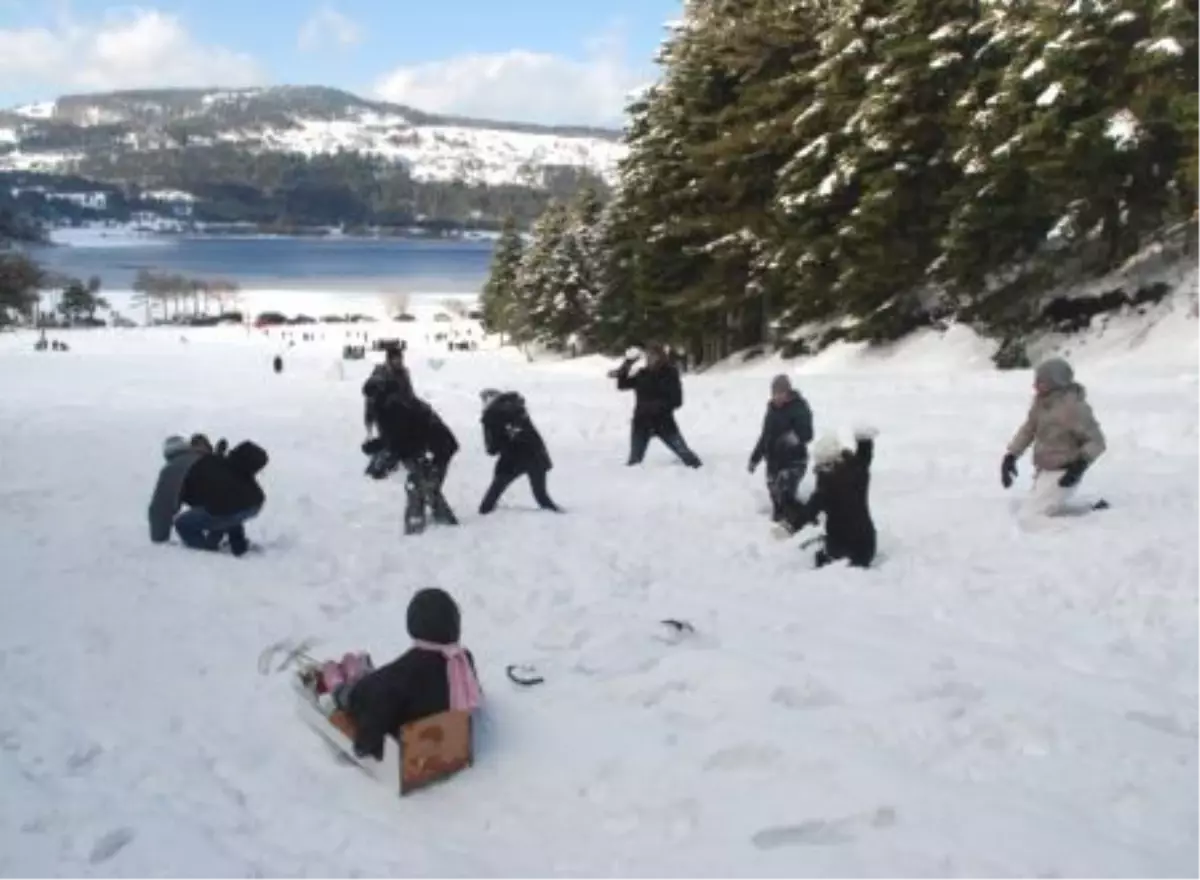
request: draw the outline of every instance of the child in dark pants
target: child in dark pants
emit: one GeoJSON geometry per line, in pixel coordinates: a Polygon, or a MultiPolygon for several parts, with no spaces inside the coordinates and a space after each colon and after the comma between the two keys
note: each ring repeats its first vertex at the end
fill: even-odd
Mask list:
{"type": "Polygon", "coordinates": [[[784,536],[793,534],[809,523],[815,523],[820,513],[825,515],[824,547],[816,553],[815,561],[817,568],[845,558],[852,567],[870,567],[876,553],[876,533],[869,507],[870,467],[873,459],[875,430],[864,428],[856,431],[856,448],[852,451],[843,448],[835,436],[827,436],[814,445],[813,456],[816,488],[807,501],[794,500],[786,505],[783,518],[778,527],[784,536]]]}
{"type": "Polygon", "coordinates": [[[559,512],[559,508],[547,493],[546,478],[552,464],[546,445],[530,418],[523,397],[515,392],[500,392],[494,389],[485,389],[480,395],[483,406],[482,422],[486,452],[491,456],[498,456],[493,479],[480,505],[480,514],[487,514],[493,511],[501,496],[508,486],[522,475],[528,476],[535,500],[541,509],[559,512]]]}
{"type": "Polygon", "coordinates": [[[795,499],[798,487],[807,469],[808,445],[813,437],[813,416],[807,401],[793,387],[789,378],[781,374],[772,379],[771,392],[759,437],[749,459],[748,469],[752,474],[764,458],[766,459],[766,481],[772,504],[772,521],[780,522],[787,502],[795,499]]]}

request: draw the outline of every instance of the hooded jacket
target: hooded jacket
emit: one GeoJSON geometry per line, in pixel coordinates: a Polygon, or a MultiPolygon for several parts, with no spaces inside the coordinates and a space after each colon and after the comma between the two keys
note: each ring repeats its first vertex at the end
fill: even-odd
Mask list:
{"type": "Polygon", "coordinates": [[[768,403],[760,435],[750,457],[750,463],[755,467],[765,457],[769,474],[804,464],[808,456],[807,447],[813,438],[812,413],[805,399],[793,389],[785,402],[778,406],[772,402],[768,403]]]}
{"type": "Polygon", "coordinates": [[[500,471],[518,472],[535,469],[551,470],[552,464],[545,442],[529,417],[524,398],[518,392],[504,392],[496,396],[485,405],[481,418],[486,452],[491,456],[500,456],[497,466],[500,471]]]}
{"type": "Polygon", "coordinates": [[[169,539],[174,518],[183,501],[185,483],[191,471],[203,455],[191,448],[182,438],[171,437],[164,444],[163,454],[166,463],[160,471],[148,509],[150,540],[155,543],[166,543],[169,539]]]}
{"type": "MultiPolygon", "coordinates": [[[[390,663],[369,673],[352,686],[348,698],[347,710],[356,727],[354,749],[357,754],[382,760],[385,737],[396,734],[404,724],[449,710],[450,700],[446,658],[438,653],[415,646],[390,663]]],[[[441,589],[428,588],[418,591],[410,602],[407,613],[408,632],[413,639],[448,645],[458,643],[460,636],[460,611],[451,596],[441,589]]],[[[473,657],[467,652],[473,671],[475,667],[473,657]]]]}
{"type": "Polygon", "coordinates": [[[223,457],[213,454],[201,455],[188,472],[182,486],[181,500],[190,506],[201,508],[213,516],[226,516],[261,507],[265,502],[265,496],[256,478],[269,461],[266,451],[250,441],[245,441],[232,449],[223,457]]]}
{"type": "Polygon", "coordinates": [[[399,460],[406,461],[431,454],[439,467],[444,467],[459,449],[458,441],[453,433],[432,407],[425,401],[414,396],[391,395],[384,400],[378,412],[380,436],[388,450],[399,460]]]}
{"type": "Polygon", "coordinates": [[[1034,379],[1046,389],[1035,395],[1026,419],[1013,437],[1007,449],[1008,453],[1019,459],[1032,444],[1034,466],[1039,470],[1058,471],[1080,460],[1090,464],[1102,455],[1107,447],[1105,437],[1086,398],[1086,388],[1074,381],[1073,370],[1067,362],[1054,357],[1038,366],[1034,379]]]}

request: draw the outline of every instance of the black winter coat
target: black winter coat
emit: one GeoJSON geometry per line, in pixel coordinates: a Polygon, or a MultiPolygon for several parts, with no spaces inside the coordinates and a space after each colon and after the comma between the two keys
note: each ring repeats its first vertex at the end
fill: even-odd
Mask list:
{"type": "Polygon", "coordinates": [[[224,457],[213,454],[202,455],[189,470],[181,490],[180,500],[189,506],[202,508],[213,516],[228,516],[265,504],[265,495],[255,477],[269,463],[267,453],[253,442],[246,441],[234,448],[224,457]]]}
{"type": "Polygon", "coordinates": [[[829,468],[816,468],[816,488],[807,501],[797,501],[785,508],[785,521],[794,532],[809,523],[815,523],[820,513],[825,515],[825,553],[832,559],[847,559],[856,566],[868,566],[874,558],[876,550],[876,533],[869,507],[870,468],[873,457],[874,443],[872,439],[858,438],[854,452],[847,451],[829,468]]]}
{"type": "Polygon", "coordinates": [[[765,457],[768,475],[785,469],[802,465],[807,461],[808,454],[807,447],[813,438],[812,413],[804,397],[793,391],[789,399],[781,407],[768,402],[760,435],[750,457],[750,463],[755,466],[765,457]]]}
{"type": "MultiPolygon", "coordinates": [[[[450,704],[447,661],[440,653],[414,647],[393,661],[369,673],[353,685],[349,693],[347,710],[356,726],[355,750],[357,754],[382,760],[385,737],[396,734],[404,724],[449,710],[450,704]]],[[[459,610],[444,592],[434,589],[420,591],[409,606],[408,629],[413,638],[440,644],[457,644],[460,634],[459,610]]],[[[471,666],[475,668],[474,657],[467,653],[471,666]]]]}
{"type": "Polygon", "coordinates": [[[459,445],[455,435],[427,402],[413,396],[407,397],[392,396],[387,398],[379,412],[379,425],[380,435],[390,451],[402,460],[412,460],[430,453],[438,466],[444,466],[458,451],[459,445]]]}
{"type": "Polygon", "coordinates": [[[683,402],[681,381],[677,369],[665,360],[653,367],[648,366],[630,376],[632,361],[625,361],[618,370],[616,378],[618,390],[632,390],[636,396],[633,418],[634,427],[666,434],[678,432],[673,412],[680,408],[683,402]]]}
{"type": "Polygon", "coordinates": [[[498,456],[497,469],[503,472],[519,473],[531,470],[550,470],[553,465],[544,441],[531,420],[523,397],[515,392],[505,392],[493,399],[484,409],[481,419],[487,455],[498,456]]]}

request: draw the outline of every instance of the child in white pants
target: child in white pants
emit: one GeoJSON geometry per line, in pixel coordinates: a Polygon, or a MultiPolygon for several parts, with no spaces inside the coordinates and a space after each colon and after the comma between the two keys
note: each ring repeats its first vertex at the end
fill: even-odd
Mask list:
{"type": "Polygon", "coordinates": [[[1035,395],[1026,418],[1012,439],[1002,462],[1001,474],[1003,487],[1009,488],[1017,475],[1016,462],[1029,447],[1033,446],[1033,461],[1036,471],[1032,494],[1024,507],[1031,513],[1052,516],[1080,512],[1069,503],[1086,471],[1106,449],[1105,437],[1087,399],[1084,387],[1076,382],[1070,364],[1059,358],[1052,358],[1039,365],[1035,373],[1035,395]]]}

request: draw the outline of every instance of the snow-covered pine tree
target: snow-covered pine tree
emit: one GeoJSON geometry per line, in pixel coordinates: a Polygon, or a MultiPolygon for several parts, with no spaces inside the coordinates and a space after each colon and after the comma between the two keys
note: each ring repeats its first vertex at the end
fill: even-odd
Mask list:
{"type": "Polygon", "coordinates": [[[589,349],[610,353],[620,352],[640,336],[640,308],[635,287],[642,240],[635,235],[635,226],[628,214],[624,185],[620,184],[603,209],[597,227],[595,239],[596,249],[597,289],[586,332],[586,339],[589,349]]]}
{"type": "MultiPolygon", "coordinates": [[[[714,213],[714,206],[708,204],[701,181],[709,172],[690,154],[695,145],[710,142],[717,134],[713,115],[736,99],[736,84],[713,55],[711,32],[728,24],[715,10],[729,4],[711,0],[690,0],[685,5],[683,21],[674,26],[657,59],[663,70],[662,80],[646,92],[636,109],[627,138],[629,152],[622,166],[623,210],[612,219],[626,225],[625,231],[609,230],[621,238],[638,239],[634,290],[638,299],[642,335],[678,343],[696,317],[695,285],[708,265],[702,249],[711,236],[702,226],[714,213]]],[[[741,0],[735,6],[749,8],[751,0],[741,0]]]]}
{"type": "Polygon", "coordinates": [[[844,314],[847,306],[832,292],[847,258],[838,232],[856,205],[862,174],[853,161],[861,134],[855,118],[871,84],[881,73],[875,45],[881,37],[881,24],[893,4],[888,0],[847,0],[830,6],[828,16],[820,21],[818,63],[802,74],[813,89],[809,102],[796,108],[791,131],[798,147],[779,172],[774,204],[780,226],[787,230],[773,259],[788,297],[780,316],[781,329],[790,330],[807,322],[844,314]]]}
{"type": "Polygon", "coordinates": [[[582,350],[597,291],[596,251],[594,241],[601,205],[598,193],[592,188],[584,188],[576,197],[566,211],[563,229],[550,255],[550,265],[547,273],[550,299],[536,319],[540,329],[539,341],[557,350],[582,350]]]}
{"type": "Polygon", "coordinates": [[[481,293],[481,305],[484,329],[490,333],[511,334],[515,308],[518,298],[517,278],[522,258],[523,243],[515,218],[509,214],[504,220],[491,263],[488,278],[481,293]]]}
{"type": "Polygon", "coordinates": [[[858,199],[838,230],[841,255],[833,291],[852,312],[865,318],[857,332],[873,339],[890,339],[909,331],[926,310],[926,270],[940,252],[940,242],[951,208],[948,197],[959,175],[952,159],[954,151],[953,107],[970,85],[976,39],[971,30],[977,20],[976,0],[894,0],[886,17],[878,21],[879,36],[874,45],[875,63],[870,72],[868,89],[848,124],[857,134],[843,155],[857,173],[858,199]]]}
{"type": "Polygon", "coordinates": [[[958,101],[953,125],[960,138],[954,159],[961,177],[951,194],[952,213],[941,243],[942,253],[930,268],[933,275],[956,291],[961,305],[967,305],[985,289],[990,274],[1028,259],[1043,244],[1046,222],[1055,216],[1048,193],[1039,191],[1020,151],[1020,131],[1038,101],[1054,100],[1059,89],[1052,88],[1025,100],[1017,97],[1027,76],[1038,72],[1038,61],[1047,39],[1039,34],[1035,14],[1043,0],[981,0],[980,20],[973,30],[981,41],[973,56],[975,75],[972,85],[958,101]]]}
{"type": "MultiPolygon", "coordinates": [[[[1195,0],[1153,0],[1145,36],[1137,43],[1131,60],[1135,93],[1130,102],[1131,113],[1141,121],[1144,137],[1140,145],[1141,158],[1135,191],[1161,194],[1162,200],[1154,206],[1163,211],[1167,219],[1189,219],[1195,212],[1199,181],[1197,175],[1197,116],[1198,106],[1197,5],[1195,0]]],[[[1146,219],[1153,224],[1156,218],[1152,215],[1146,219]]]]}
{"type": "Polygon", "coordinates": [[[786,229],[780,229],[771,210],[778,171],[797,149],[790,132],[797,109],[811,100],[813,87],[800,73],[816,64],[824,4],[821,0],[758,0],[752,3],[715,3],[703,36],[706,57],[734,86],[734,99],[709,110],[701,130],[707,137],[687,147],[704,211],[679,218],[679,224],[704,243],[694,252],[701,268],[688,293],[698,331],[716,345],[716,352],[765,342],[781,297],[771,270],[771,256],[786,229]]]}
{"type": "Polygon", "coordinates": [[[552,341],[551,330],[557,292],[562,278],[555,275],[559,267],[553,257],[567,228],[568,212],[563,202],[555,201],[549,204],[546,209],[533,224],[530,243],[524,252],[517,273],[516,288],[518,292],[514,314],[513,339],[521,344],[552,341]]]}

